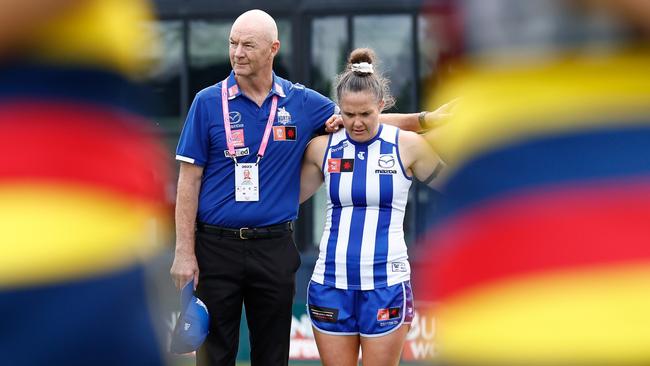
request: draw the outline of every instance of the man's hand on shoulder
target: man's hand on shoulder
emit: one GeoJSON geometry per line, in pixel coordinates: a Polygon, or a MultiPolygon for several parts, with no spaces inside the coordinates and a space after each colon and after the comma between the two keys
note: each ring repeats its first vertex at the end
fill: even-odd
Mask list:
{"type": "Polygon", "coordinates": [[[325,123],[325,132],[329,133],[333,133],[338,131],[343,124],[343,120],[339,114],[333,114],[325,123]]]}

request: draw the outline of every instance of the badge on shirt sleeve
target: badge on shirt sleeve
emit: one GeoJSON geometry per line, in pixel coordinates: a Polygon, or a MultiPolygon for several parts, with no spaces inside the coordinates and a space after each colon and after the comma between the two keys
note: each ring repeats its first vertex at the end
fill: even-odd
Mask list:
{"type": "Polygon", "coordinates": [[[257,164],[251,163],[241,163],[235,165],[235,198],[237,202],[251,202],[259,200],[259,181],[258,168],[257,164]]]}

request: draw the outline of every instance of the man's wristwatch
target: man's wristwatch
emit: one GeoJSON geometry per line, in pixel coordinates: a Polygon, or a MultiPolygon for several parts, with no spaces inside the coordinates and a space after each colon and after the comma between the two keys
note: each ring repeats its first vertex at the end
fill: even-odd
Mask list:
{"type": "Polygon", "coordinates": [[[419,113],[418,118],[419,124],[422,129],[426,129],[427,128],[426,123],[426,114],[429,112],[425,111],[423,111],[419,113]]]}

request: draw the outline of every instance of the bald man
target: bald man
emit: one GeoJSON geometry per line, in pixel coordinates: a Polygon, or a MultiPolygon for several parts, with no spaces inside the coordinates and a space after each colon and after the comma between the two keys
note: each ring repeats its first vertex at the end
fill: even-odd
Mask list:
{"type": "MultiPolygon", "coordinates": [[[[300,182],[300,162],[308,142],[335,112],[335,103],[317,92],[279,77],[273,73],[273,61],[280,48],[277,27],[272,17],[261,10],[251,10],[238,17],[231,28],[229,56],[233,70],[226,79],[199,92],[193,101],[178,144],[176,159],[180,161],[176,213],[176,245],[175,258],[170,273],[178,288],[193,279],[197,287],[197,294],[207,306],[211,315],[210,334],[196,356],[198,365],[234,365],[238,346],[238,334],[242,307],[244,303],[250,332],[252,365],[286,365],[288,361],[292,303],[295,290],[295,273],[300,265],[300,257],[292,237],[293,223],[297,216],[300,182]]],[[[419,128],[418,114],[393,115],[390,122],[411,129],[419,128]]]]}

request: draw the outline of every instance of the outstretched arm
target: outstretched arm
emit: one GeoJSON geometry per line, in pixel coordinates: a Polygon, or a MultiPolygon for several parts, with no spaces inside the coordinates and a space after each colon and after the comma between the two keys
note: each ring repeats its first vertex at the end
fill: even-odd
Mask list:
{"type": "Polygon", "coordinates": [[[386,114],[381,114],[379,119],[381,123],[393,125],[405,131],[413,131],[417,132],[433,130],[440,126],[444,125],[447,119],[451,114],[453,109],[459,101],[459,97],[442,105],[433,111],[424,111],[419,113],[403,114],[390,113],[386,114]]]}
{"type": "MultiPolygon", "coordinates": [[[[422,131],[433,131],[445,123],[452,112],[452,110],[458,102],[460,98],[456,98],[433,111],[425,111],[418,113],[383,113],[379,115],[379,121],[382,123],[396,126],[402,130],[419,132],[422,131]]],[[[335,114],[328,119],[325,124],[325,132],[330,133],[337,131],[342,125],[342,120],[339,115],[335,114]]]]}
{"type": "Polygon", "coordinates": [[[302,164],[301,173],[300,203],[302,203],[311,197],[319,188],[323,181],[323,175],[321,171],[321,165],[328,139],[328,136],[319,136],[310,141],[304,156],[302,164]]]}

